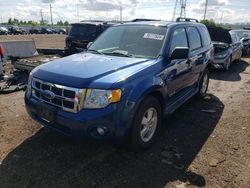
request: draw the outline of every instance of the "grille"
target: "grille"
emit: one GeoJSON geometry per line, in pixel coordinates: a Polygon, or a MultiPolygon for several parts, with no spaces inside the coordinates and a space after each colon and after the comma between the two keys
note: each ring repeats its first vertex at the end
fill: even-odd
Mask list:
{"type": "Polygon", "coordinates": [[[32,96],[40,100],[50,104],[61,108],[66,111],[73,112],[77,112],[79,109],[79,102],[77,97],[76,97],[80,90],[75,88],[72,88],[55,84],[44,81],[34,78],[32,80],[32,96]],[[49,92],[51,96],[47,96],[49,92]]]}

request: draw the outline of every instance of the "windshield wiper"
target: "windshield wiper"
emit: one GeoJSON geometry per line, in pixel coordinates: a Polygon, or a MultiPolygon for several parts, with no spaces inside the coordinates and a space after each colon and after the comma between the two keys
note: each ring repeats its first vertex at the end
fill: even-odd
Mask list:
{"type": "Polygon", "coordinates": [[[119,52],[106,52],[103,54],[110,55],[114,55],[126,57],[132,57],[133,55],[126,54],[119,52]]]}
{"type": "Polygon", "coordinates": [[[99,54],[104,55],[103,53],[97,50],[89,49],[87,49],[87,53],[89,51],[90,52],[94,52],[99,54]]]}

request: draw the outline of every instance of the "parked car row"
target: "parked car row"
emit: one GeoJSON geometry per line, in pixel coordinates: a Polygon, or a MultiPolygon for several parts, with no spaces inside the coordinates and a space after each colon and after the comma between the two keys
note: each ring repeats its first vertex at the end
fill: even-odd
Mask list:
{"type": "MultiPolygon", "coordinates": [[[[213,68],[220,69],[224,69],[226,72],[230,67],[231,63],[241,58],[242,54],[246,55],[250,54],[250,30],[231,30],[231,31],[218,27],[208,27],[209,34],[213,42],[214,50],[214,55],[213,68]]],[[[77,23],[71,25],[71,29],[65,41],[66,45],[65,50],[67,54],[73,54],[87,49],[87,45],[92,42],[104,31],[115,23],[97,22],[81,22],[77,23]]],[[[131,22],[146,21],[158,21],[160,20],[142,19],[136,19],[131,22]]]]}
{"type": "Polygon", "coordinates": [[[40,28],[35,27],[29,28],[24,28],[16,26],[11,26],[5,27],[1,26],[0,29],[0,35],[16,35],[33,34],[67,34],[66,29],[62,28],[44,28],[46,27],[40,28]]]}

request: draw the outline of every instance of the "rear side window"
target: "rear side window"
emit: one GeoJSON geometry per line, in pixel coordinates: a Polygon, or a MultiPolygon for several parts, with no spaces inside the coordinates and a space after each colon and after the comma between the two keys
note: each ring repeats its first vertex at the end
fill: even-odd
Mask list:
{"type": "Polygon", "coordinates": [[[201,40],[198,30],[194,27],[189,27],[187,30],[188,37],[190,46],[190,50],[192,51],[201,47],[202,46],[201,41],[201,40]]]}
{"type": "Polygon", "coordinates": [[[207,27],[201,26],[203,27],[199,27],[200,33],[203,41],[203,45],[206,46],[210,45],[211,44],[211,40],[210,35],[207,29],[205,28],[207,27]]]}
{"type": "Polygon", "coordinates": [[[185,29],[184,28],[180,28],[178,29],[177,29],[174,31],[171,44],[170,53],[172,53],[176,47],[188,47],[188,43],[185,29]]]}

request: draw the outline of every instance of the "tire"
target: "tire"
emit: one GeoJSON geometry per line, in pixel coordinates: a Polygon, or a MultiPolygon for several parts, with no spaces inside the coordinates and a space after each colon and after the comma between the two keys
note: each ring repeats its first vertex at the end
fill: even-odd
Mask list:
{"type": "Polygon", "coordinates": [[[230,57],[229,57],[224,65],[223,69],[224,71],[228,71],[230,68],[232,58],[230,57]]]}
{"type": "Polygon", "coordinates": [[[154,143],[157,136],[158,135],[161,124],[162,116],[162,111],[161,106],[159,102],[156,98],[152,97],[147,97],[141,104],[134,118],[134,120],[130,131],[129,140],[129,145],[131,149],[138,150],[146,149],[148,148],[154,143]]]}
{"type": "Polygon", "coordinates": [[[199,86],[197,96],[200,98],[204,98],[207,94],[207,92],[209,84],[210,73],[208,68],[206,68],[203,73],[201,80],[200,78],[199,86]]]}

